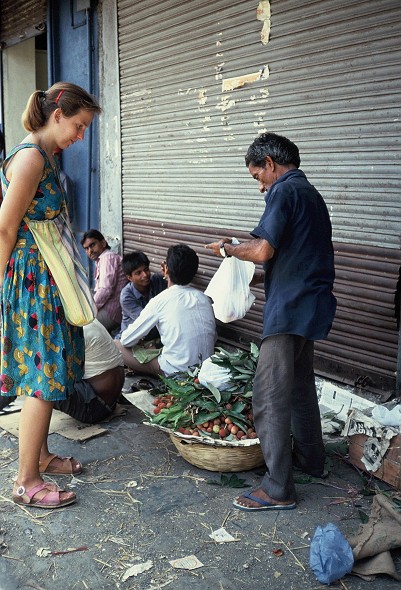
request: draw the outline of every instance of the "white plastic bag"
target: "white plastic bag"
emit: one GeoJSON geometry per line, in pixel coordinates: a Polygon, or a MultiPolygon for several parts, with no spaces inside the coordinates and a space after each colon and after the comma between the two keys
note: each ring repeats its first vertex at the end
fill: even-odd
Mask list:
{"type": "Polygon", "coordinates": [[[212,385],[221,391],[223,391],[231,386],[230,380],[231,376],[230,370],[222,366],[215,364],[212,360],[211,356],[202,363],[200,370],[198,374],[198,378],[201,384],[206,387],[208,383],[212,385]]]}
{"type": "MultiPolygon", "coordinates": [[[[205,293],[213,300],[213,305],[215,317],[224,323],[228,323],[243,318],[254,302],[255,296],[251,293],[249,285],[254,273],[255,267],[254,263],[240,260],[234,257],[228,257],[223,259],[222,263],[210,281],[205,293]]],[[[234,237],[232,243],[240,243],[234,237]]]]}
{"type": "Polygon", "coordinates": [[[397,404],[391,409],[387,407],[379,405],[375,406],[372,411],[372,417],[380,423],[381,425],[394,427],[401,426],[401,404],[397,404]]]}

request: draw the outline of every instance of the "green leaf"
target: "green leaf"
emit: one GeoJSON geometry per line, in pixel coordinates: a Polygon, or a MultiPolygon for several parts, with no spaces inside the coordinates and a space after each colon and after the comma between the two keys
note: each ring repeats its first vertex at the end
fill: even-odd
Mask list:
{"type": "MultiPolygon", "coordinates": [[[[175,428],[178,426],[193,427],[193,425],[208,422],[222,415],[230,417],[234,424],[244,431],[253,424],[244,416],[251,407],[252,387],[258,353],[258,348],[251,344],[249,352],[239,349],[228,351],[222,348],[217,348],[212,360],[216,365],[227,368],[230,373],[230,387],[223,392],[209,382],[205,385],[193,382],[200,370],[200,366],[196,365],[185,372],[177,373],[168,377],[161,377],[161,394],[172,396],[173,404],[171,408],[163,410],[158,415],[150,416],[149,420],[156,424],[175,428]],[[227,410],[226,406],[229,402],[233,410],[227,410]]],[[[212,438],[220,438],[215,433],[212,438]]]]}
{"type": "Polygon", "coordinates": [[[254,372],[254,371],[249,370],[242,368],[241,369],[241,373],[238,374],[232,377],[232,379],[236,381],[241,380],[248,381],[252,375],[253,378],[254,372]]]}
{"type": "Polygon", "coordinates": [[[199,372],[199,366],[197,366],[192,370],[188,369],[188,375],[194,379],[196,378],[199,372]]]}
{"type": "Polygon", "coordinates": [[[228,411],[227,412],[228,415],[228,412],[231,418],[236,418],[240,420],[242,420],[247,423],[249,423],[249,421],[243,413],[241,412],[234,411],[234,407],[232,410],[228,411]]]}
{"type": "Polygon", "coordinates": [[[220,412],[220,409],[215,401],[209,401],[199,400],[192,404],[201,409],[204,410],[211,412],[219,410],[220,412]]]}
{"type": "Polygon", "coordinates": [[[182,401],[188,404],[189,403],[191,403],[200,398],[201,400],[202,398],[202,393],[197,391],[195,391],[187,396],[183,396],[182,399],[182,401]]]}
{"type": "Polygon", "coordinates": [[[202,429],[198,428],[199,433],[201,433],[203,435],[211,438],[211,433],[208,432],[202,429]]]}
{"type": "Polygon", "coordinates": [[[173,417],[177,414],[182,413],[183,409],[183,407],[179,404],[174,404],[171,408],[167,408],[163,410],[163,415],[165,415],[168,417],[173,417]]]}
{"type": "Polygon", "coordinates": [[[250,345],[250,349],[252,356],[256,357],[257,359],[259,356],[259,349],[257,345],[255,343],[251,342],[250,345]]]}
{"type": "Polygon", "coordinates": [[[364,512],[360,509],[358,509],[359,518],[360,518],[362,524],[366,524],[369,520],[369,516],[364,512]]]}
{"type": "Polygon", "coordinates": [[[230,390],[226,390],[222,392],[221,393],[221,401],[224,403],[228,403],[232,396],[232,392],[230,390]]]}
{"type": "Polygon", "coordinates": [[[160,377],[165,384],[170,393],[174,395],[180,394],[181,395],[189,392],[194,390],[194,383],[189,384],[184,382],[184,380],[180,378],[164,377],[160,377]]]}
{"type": "Polygon", "coordinates": [[[349,451],[349,446],[346,440],[339,440],[341,441],[334,442],[330,442],[325,445],[326,454],[330,455],[334,455],[345,456],[347,455],[349,451]]]}
{"type": "Polygon", "coordinates": [[[244,398],[248,399],[252,397],[252,392],[253,394],[252,390],[248,390],[250,391],[247,391],[241,394],[244,398]]]}
{"type": "Polygon", "coordinates": [[[214,419],[220,416],[220,411],[216,411],[211,413],[201,412],[195,416],[196,424],[202,424],[209,421],[214,419]]]}
{"type": "Polygon", "coordinates": [[[240,401],[238,401],[233,404],[231,409],[230,412],[234,413],[234,416],[237,413],[241,413],[247,405],[240,401]]]}
{"type": "Polygon", "coordinates": [[[207,388],[211,391],[211,392],[214,396],[217,402],[220,403],[221,399],[221,394],[219,390],[213,385],[207,382],[206,383],[207,388]]]}
{"type": "Polygon", "coordinates": [[[299,484],[308,484],[313,482],[314,480],[315,479],[311,476],[304,474],[306,475],[300,475],[294,476],[293,481],[294,479],[294,483],[299,484]]]}
{"type": "Polygon", "coordinates": [[[236,474],[226,475],[221,473],[220,480],[207,480],[206,483],[210,485],[214,485],[223,487],[238,488],[242,488],[251,487],[250,484],[247,484],[245,479],[240,479],[236,474]]]}

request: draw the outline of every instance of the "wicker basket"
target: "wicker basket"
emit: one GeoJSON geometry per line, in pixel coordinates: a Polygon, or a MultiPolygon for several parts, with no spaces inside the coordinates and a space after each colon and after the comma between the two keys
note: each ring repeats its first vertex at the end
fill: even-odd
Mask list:
{"type": "Polygon", "coordinates": [[[249,470],[264,465],[264,461],[261,449],[260,444],[254,444],[247,446],[216,446],[184,439],[174,434],[170,434],[170,438],[181,456],[188,462],[197,467],[211,471],[226,472],[237,472],[249,470]]]}

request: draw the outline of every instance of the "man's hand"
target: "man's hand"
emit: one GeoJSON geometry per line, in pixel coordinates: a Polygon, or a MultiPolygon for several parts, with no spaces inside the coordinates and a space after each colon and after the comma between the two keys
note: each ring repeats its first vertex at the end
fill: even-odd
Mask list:
{"type": "Polygon", "coordinates": [[[268,241],[262,238],[256,238],[243,242],[237,244],[232,242],[231,238],[224,237],[218,241],[205,245],[205,248],[211,249],[216,256],[224,256],[220,249],[223,244],[226,245],[224,249],[227,256],[233,256],[241,260],[250,261],[256,264],[263,264],[274,256],[275,250],[269,243],[268,241]]]}
{"type": "Polygon", "coordinates": [[[160,263],[161,273],[164,279],[167,280],[167,265],[166,261],[164,261],[160,263]]]}
{"type": "Polygon", "coordinates": [[[215,255],[220,257],[222,256],[220,250],[221,247],[223,243],[230,243],[231,245],[232,239],[233,238],[224,237],[219,240],[219,241],[204,245],[206,249],[211,249],[215,255]]]}

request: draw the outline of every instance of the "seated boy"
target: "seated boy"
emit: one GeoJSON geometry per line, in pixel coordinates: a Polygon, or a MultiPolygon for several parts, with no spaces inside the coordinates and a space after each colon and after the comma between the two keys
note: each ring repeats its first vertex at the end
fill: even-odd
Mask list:
{"type": "Polygon", "coordinates": [[[186,370],[190,367],[200,363],[213,354],[216,337],[215,318],[210,298],[196,288],[189,286],[198,269],[199,259],[194,250],[182,244],[169,247],[166,260],[163,264],[163,272],[167,280],[168,288],[151,299],[135,321],[122,332],[120,341],[114,340],[115,344],[122,352],[125,364],[139,374],[166,375],[186,370]],[[131,348],[147,335],[155,326],[158,330],[163,347],[159,356],[146,363],[140,363],[133,355],[131,348]]]}
{"type": "MultiPolygon", "coordinates": [[[[160,273],[151,274],[149,267],[150,263],[146,253],[139,251],[134,251],[123,256],[122,263],[123,271],[129,282],[122,290],[120,296],[120,302],[122,313],[121,329],[116,338],[120,339],[122,333],[129,325],[135,321],[149,301],[167,287],[167,282],[160,273]]],[[[146,338],[147,340],[160,337],[155,328],[146,338]]]]}

